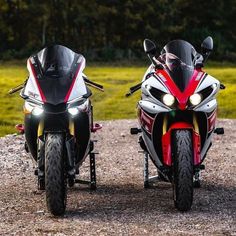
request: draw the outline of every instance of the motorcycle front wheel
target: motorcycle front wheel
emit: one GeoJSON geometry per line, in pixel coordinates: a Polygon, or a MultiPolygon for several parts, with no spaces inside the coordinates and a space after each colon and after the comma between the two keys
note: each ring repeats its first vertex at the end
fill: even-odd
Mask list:
{"type": "Polygon", "coordinates": [[[173,132],[172,140],[172,144],[173,164],[173,172],[174,170],[173,177],[173,182],[174,200],[175,206],[178,210],[183,211],[187,211],[191,209],[193,198],[193,151],[192,138],[192,134],[190,130],[177,130],[173,132]]]}
{"type": "Polygon", "coordinates": [[[65,211],[66,205],[66,180],[64,160],[63,155],[64,157],[64,140],[63,135],[59,133],[55,133],[51,134],[50,133],[46,135],[45,150],[45,187],[47,207],[51,214],[58,216],[63,215],[65,211]]]}

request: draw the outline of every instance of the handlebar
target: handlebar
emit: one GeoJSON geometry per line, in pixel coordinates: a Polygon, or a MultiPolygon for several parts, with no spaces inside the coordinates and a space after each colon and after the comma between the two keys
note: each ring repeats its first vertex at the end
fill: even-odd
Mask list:
{"type": "Polygon", "coordinates": [[[103,92],[104,92],[104,87],[101,85],[92,81],[91,81],[85,77],[83,75],[83,78],[86,84],[95,88],[103,92]]]}

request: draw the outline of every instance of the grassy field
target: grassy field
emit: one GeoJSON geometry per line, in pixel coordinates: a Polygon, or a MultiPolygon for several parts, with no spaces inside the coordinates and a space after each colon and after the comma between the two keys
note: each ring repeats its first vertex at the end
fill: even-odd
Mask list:
{"type": "MultiPolygon", "coordinates": [[[[119,119],[128,118],[135,118],[136,114],[135,110],[136,104],[140,96],[140,91],[128,98],[124,96],[130,87],[140,81],[145,71],[145,67],[126,67],[91,66],[86,68],[85,72],[91,80],[103,84],[105,89],[104,94],[92,88],[93,94],[92,100],[94,105],[94,119],[97,120],[119,119]]],[[[23,119],[22,106],[23,102],[17,93],[13,95],[8,95],[7,93],[9,89],[23,82],[27,75],[27,71],[25,65],[22,63],[4,63],[0,65],[0,104],[1,108],[0,119],[0,136],[15,132],[14,126],[18,123],[22,123],[23,119]]],[[[226,85],[226,90],[221,90],[218,97],[219,99],[219,116],[226,118],[236,118],[236,66],[231,65],[227,66],[214,65],[205,69],[208,73],[217,78],[226,85]]]]}

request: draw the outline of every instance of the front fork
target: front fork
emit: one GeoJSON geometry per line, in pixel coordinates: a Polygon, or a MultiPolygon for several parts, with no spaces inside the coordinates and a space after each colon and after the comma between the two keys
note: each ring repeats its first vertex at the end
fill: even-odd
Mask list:
{"type": "Polygon", "coordinates": [[[193,115],[192,124],[185,122],[178,122],[171,124],[167,131],[167,120],[167,115],[164,116],[163,125],[162,147],[163,153],[163,161],[165,165],[171,167],[173,163],[171,145],[172,147],[171,140],[171,136],[172,130],[177,129],[191,129],[192,131],[192,136],[194,167],[194,183],[196,187],[200,186],[200,182],[201,158],[200,154],[201,152],[201,146],[199,128],[197,121],[196,115],[193,112],[193,115]]]}
{"type": "MultiPolygon", "coordinates": [[[[39,122],[37,134],[38,139],[37,144],[37,162],[38,166],[35,172],[35,173],[38,177],[38,187],[41,191],[45,189],[45,160],[45,142],[44,121],[42,120],[39,122]]],[[[66,159],[67,173],[68,179],[74,181],[75,175],[75,150],[74,129],[74,123],[72,119],[71,118],[69,125],[69,133],[70,133],[67,138],[66,136],[65,148],[66,146],[65,153],[67,158],[66,159]]]]}

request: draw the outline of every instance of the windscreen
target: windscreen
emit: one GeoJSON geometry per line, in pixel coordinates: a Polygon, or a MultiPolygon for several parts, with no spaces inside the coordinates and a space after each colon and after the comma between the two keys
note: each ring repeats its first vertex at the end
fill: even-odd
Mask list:
{"type": "Polygon", "coordinates": [[[53,45],[55,46],[48,47],[44,49],[37,54],[38,56],[39,62],[40,62],[43,75],[47,77],[62,77],[67,76],[69,75],[71,71],[71,67],[74,60],[75,54],[73,51],[63,46],[59,45],[53,45]]]}
{"type": "Polygon", "coordinates": [[[176,40],[169,42],[163,49],[161,54],[157,60],[162,64],[169,74],[174,82],[178,86],[181,91],[184,91],[192,77],[194,69],[193,59],[196,52],[192,45],[185,41],[181,40],[176,40]]]}
{"type": "MultiPolygon", "coordinates": [[[[34,67],[39,87],[40,87],[46,99],[46,102],[52,104],[58,104],[63,103],[71,88],[73,81],[76,76],[78,71],[82,71],[84,67],[85,59],[82,55],[74,52],[68,48],[60,45],[56,45],[49,47],[45,48],[35,55],[31,57],[34,62],[34,67]]],[[[78,96],[80,95],[78,92],[78,96]]]]}

